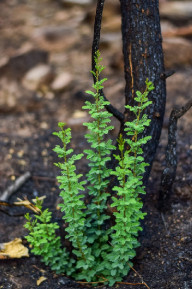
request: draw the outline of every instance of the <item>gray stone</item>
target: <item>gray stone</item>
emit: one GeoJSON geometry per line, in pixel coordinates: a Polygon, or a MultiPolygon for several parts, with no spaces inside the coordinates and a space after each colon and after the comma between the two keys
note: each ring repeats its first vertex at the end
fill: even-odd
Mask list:
{"type": "Polygon", "coordinates": [[[50,83],[53,77],[53,73],[51,68],[49,65],[43,64],[39,64],[27,72],[22,81],[23,86],[26,88],[30,90],[37,90],[43,85],[50,83]]]}
{"type": "Polygon", "coordinates": [[[174,30],[176,28],[171,22],[166,20],[162,20],[161,23],[161,30],[162,34],[167,32],[168,30],[168,32],[174,30]]]}
{"type": "Polygon", "coordinates": [[[4,63],[0,66],[0,77],[5,77],[14,79],[18,80],[22,78],[25,73],[30,69],[35,66],[39,63],[47,63],[48,59],[48,54],[46,51],[33,49],[31,50],[14,56],[10,58],[4,63]]]}
{"type": "Polygon", "coordinates": [[[73,78],[72,79],[72,75],[66,72],[63,72],[57,76],[56,77],[54,80],[51,85],[51,89],[54,91],[62,91],[69,87],[71,83],[73,78]]]}
{"type": "Polygon", "coordinates": [[[163,45],[164,54],[165,62],[165,67],[168,68],[179,68],[188,67],[192,65],[192,45],[191,41],[182,38],[176,37],[178,38],[164,38],[163,45]]]}
{"type": "Polygon", "coordinates": [[[83,5],[87,5],[93,3],[93,0],[60,0],[60,2],[64,4],[73,5],[77,4],[82,6],[83,5]]]}
{"type": "Polygon", "coordinates": [[[169,19],[178,21],[181,20],[191,20],[192,18],[192,1],[175,1],[171,2],[164,2],[160,3],[160,13],[161,17],[164,17],[169,19]]]}
{"type": "Polygon", "coordinates": [[[38,46],[51,53],[54,51],[59,51],[64,50],[75,44],[77,40],[78,34],[76,27],[78,26],[76,21],[73,22],[75,23],[71,26],[66,26],[68,25],[62,26],[49,26],[41,28],[37,28],[33,34],[32,36],[34,41],[38,46]]]}
{"type": "Polygon", "coordinates": [[[53,42],[57,41],[64,38],[70,34],[71,32],[72,34],[71,28],[69,28],[65,26],[49,26],[45,27],[36,29],[34,35],[32,36],[36,39],[41,38],[43,38],[48,41],[53,42]]]}

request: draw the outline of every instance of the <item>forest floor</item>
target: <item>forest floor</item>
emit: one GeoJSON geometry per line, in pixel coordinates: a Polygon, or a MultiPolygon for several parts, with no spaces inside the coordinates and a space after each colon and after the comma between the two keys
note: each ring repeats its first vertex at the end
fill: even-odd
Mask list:
{"type": "MultiPolygon", "coordinates": [[[[14,194],[10,197],[9,202],[15,202],[17,198],[30,200],[38,196],[46,196],[44,205],[52,210],[55,216],[60,216],[57,206],[60,201],[58,185],[56,178],[58,171],[54,164],[58,159],[52,150],[58,140],[51,133],[57,130],[58,121],[66,122],[72,129],[72,145],[77,152],[82,151],[87,145],[83,136],[87,129],[81,124],[90,118],[80,109],[87,97],[84,91],[91,87],[92,81],[90,74],[92,32],[95,9],[95,5],[91,4],[86,6],[62,5],[62,1],[40,0],[25,1],[19,0],[9,0],[0,2],[0,27],[1,31],[0,46],[1,63],[0,70],[0,196],[6,188],[27,171],[31,172],[31,178],[14,194]],[[32,88],[25,81],[27,72],[34,66],[33,61],[37,64],[43,62],[50,70],[49,76],[32,88]],[[70,81],[61,89],[55,89],[53,83],[56,76],[63,73],[70,81]],[[38,56],[29,60],[31,50],[36,50],[38,56]],[[41,56],[40,49],[44,51],[49,58],[41,56]]],[[[167,105],[162,135],[150,178],[147,195],[145,199],[144,209],[147,213],[139,239],[141,245],[133,262],[133,267],[139,274],[138,276],[132,269],[124,281],[130,283],[142,283],[141,276],[150,289],[192,289],[192,168],[191,164],[192,156],[192,136],[191,131],[192,115],[190,110],[178,122],[177,150],[178,154],[178,164],[177,175],[169,202],[167,211],[162,213],[157,209],[158,193],[161,176],[165,163],[165,151],[167,140],[167,131],[169,115],[174,105],[182,106],[190,99],[192,90],[192,65],[176,65],[176,73],[167,80],[167,105]]],[[[57,275],[42,264],[39,258],[30,254],[29,258],[0,260],[0,288],[25,289],[41,288],[45,289],[90,288],[90,285],[81,285],[62,275],[57,275]],[[42,276],[48,278],[38,286],[36,282],[42,276]]],[[[123,93],[124,89],[123,68],[121,49],[120,18],[118,11],[118,5],[113,0],[105,10],[101,46],[102,55],[106,66],[105,74],[109,80],[106,84],[106,94],[111,102],[121,110],[123,109],[123,93]]],[[[23,216],[16,217],[10,216],[0,211],[0,243],[11,241],[15,238],[24,238],[28,231],[23,227],[25,220],[23,216]]],[[[112,288],[124,289],[129,288],[140,289],[147,288],[143,285],[136,285],[118,284],[112,288]]],[[[20,208],[0,208],[7,211],[11,214],[21,214],[27,211],[20,208]]],[[[116,128],[111,135],[115,141],[118,130],[118,121],[112,120],[116,128]]],[[[86,162],[81,162],[77,167],[82,172],[87,171],[86,162]]],[[[178,52],[173,46],[173,54],[178,52]]],[[[105,285],[97,288],[105,289],[105,285]]]]}

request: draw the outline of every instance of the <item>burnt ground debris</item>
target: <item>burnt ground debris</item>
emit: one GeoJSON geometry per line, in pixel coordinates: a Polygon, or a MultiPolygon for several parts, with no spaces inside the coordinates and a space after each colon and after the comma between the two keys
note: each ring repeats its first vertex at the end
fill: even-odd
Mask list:
{"type": "MultiPolygon", "coordinates": [[[[92,82],[89,72],[91,57],[92,25],[94,16],[94,4],[86,7],[64,7],[56,1],[10,1],[1,3],[1,24],[2,36],[0,42],[1,56],[10,58],[26,50],[26,46],[31,49],[37,48],[45,50],[49,55],[48,65],[53,66],[55,74],[59,73],[63,69],[73,75],[72,85],[61,91],[53,92],[47,83],[34,91],[30,91],[23,87],[21,80],[15,80],[14,75],[5,73],[1,78],[0,129],[0,191],[3,192],[15,179],[26,171],[30,171],[32,176],[8,201],[14,202],[18,197],[31,199],[37,196],[46,195],[44,205],[50,207],[54,214],[54,218],[61,218],[60,213],[56,208],[60,199],[58,185],[55,179],[58,172],[53,164],[56,160],[56,155],[52,150],[57,140],[51,133],[57,129],[57,121],[65,121],[72,129],[73,138],[72,145],[76,151],[80,152],[87,145],[83,137],[86,128],[81,125],[89,117],[81,113],[81,107],[86,97],[84,91],[90,87],[92,82]],[[67,24],[73,35],[64,29],[65,39],[54,27],[67,24]],[[56,34],[54,44],[46,38],[47,28],[56,34]],[[5,86],[14,87],[15,94],[5,86]],[[2,102],[3,98],[10,99],[10,103],[2,102]],[[73,22],[67,17],[70,12],[73,22]],[[9,96],[13,93],[14,99],[9,96]]],[[[165,150],[167,142],[167,130],[168,118],[172,108],[176,104],[180,106],[188,101],[192,92],[191,81],[192,71],[190,67],[178,67],[176,73],[167,80],[168,95],[165,119],[161,139],[149,182],[148,193],[144,202],[144,209],[147,213],[139,239],[141,244],[137,251],[137,256],[133,261],[134,267],[150,288],[187,289],[192,287],[192,181],[191,162],[192,156],[191,115],[190,111],[178,121],[177,149],[178,155],[178,165],[176,179],[172,189],[172,193],[167,205],[168,209],[164,212],[158,211],[158,191],[162,172],[165,162],[165,150]]],[[[58,276],[41,263],[39,258],[32,255],[28,258],[9,260],[0,260],[0,288],[31,289],[38,287],[36,282],[43,274],[47,279],[38,288],[50,288],[86,288],[85,284],[81,285],[62,275],[58,276]]],[[[109,16],[106,12],[104,26],[104,38],[102,44],[104,62],[107,66],[106,74],[109,79],[106,88],[106,93],[108,97],[118,108],[122,109],[124,84],[121,60],[121,43],[115,45],[107,40],[111,35],[106,27],[109,16]]],[[[25,221],[23,216],[17,217],[12,217],[0,212],[0,243],[7,242],[17,237],[24,238],[27,232],[23,227],[25,221]]],[[[141,283],[142,279],[131,269],[124,281],[131,283],[141,283]]],[[[109,10],[114,20],[114,27],[119,25],[113,4],[109,10]]],[[[116,288],[145,288],[144,285],[133,286],[119,283],[116,288]]],[[[77,165],[81,172],[86,172],[86,161],[77,165]]],[[[20,208],[10,208],[9,212],[13,214],[22,213],[20,208]]],[[[118,130],[118,123],[114,121],[116,128],[112,135],[115,140],[118,130]]],[[[117,34],[113,34],[114,40],[119,39],[117,34]]],[[[104,289],[105,285],[98,287],[104,289]]]]}

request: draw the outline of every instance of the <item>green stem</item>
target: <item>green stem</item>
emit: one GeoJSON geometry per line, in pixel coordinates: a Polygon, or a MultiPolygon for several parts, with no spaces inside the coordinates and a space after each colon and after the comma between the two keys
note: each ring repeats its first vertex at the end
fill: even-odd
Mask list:
{"type": "MultiPolygon", "coordinates": [[[[101,112],[99,110],[98,104],[100,94],[99,96],[99,90],[97,87],[96,94],[96,107],[97,113],[101,112]]],[[[98,147],[98,153],[100,161],[101,163],[102,157],[101,159],[101,154],[100,147],[98,147]]],[[[100,146],[101,140],[98,132],[97,135],[97,141],[100,146]]],[[[100,119],[97,119],[97,127],[99,131],[100,128],[100,119]]],[[[96,82],[100,81],[99,80],[99,77],[98,70],[96,72],[96,82]]],[[[99,186],[101,183],[101,173],[99,173],[98,178],[99,186]]],[[[101,215],[100,209],[98,209],[97,212],[98,219],[100,219],[100,215],[101,215]]],[[[99,162],[99,171],[101,171],[101,166],[99,162]]],[[[101,228],[100,224],[99,226],[98,224],[98,230],[102,229],[101,228]]],[[[99,190],[99,196],[101,196],[101,190],[99,190]]],[[[100,205],[101,201],[100,201],[96,204],[100,205]]]]}
{"type": "MultiPolygon", "coordinates": [[[[69,171],[68,162],[66,154],[64,156],[64,161],[66,165],[67,172],[68,186],[69,194],[71,191],[71,185],[69,171]]],[[[81,254],[83,260],[86,261],[85,255],[84,254],[82,250],[82,248],[80,244],[79,239],[80,238],[76,237],[76,243],[79,250],[81,254]]],[[[74,206],[72,209],[72,214],[74,220],[75,211],[74,206]]],[[[66,143],[63,141],[64,152],[66,152],[66,143]]],[[[71,198],[72,201],[73,196],[74,195],[70,194],[71,198]]],[[[65,135],[65,134],[63,130],[62,130],[64,137],[65,135]]],[[[75,229],[75,235],[77,231],[75,229]]]]}
{"type": "MultiPolygon", "coordinates": [[[[134,159],[135,157],[134,164],[133,175],[136,176],[136,171],[135,173],[136,169],[136,165],[137,151],[138,151],[137,148],[134,152],[134,159]]],[[[136,125],[137,127],[139,123],[142,110],[141,107],[138,111],[137,117],[137,121],[136,125]]],[[[138,140],[138,134],[136,130],[135,130],[133,139],[136,144],[138,140]]],[[[144,105],[143,104],[143,97],[145,96],[143,96],[141,101],[140,106],[144,105]]],[[[147,88],[146,88],[144,93],[143,95],[147,92],[147,88]]]]}

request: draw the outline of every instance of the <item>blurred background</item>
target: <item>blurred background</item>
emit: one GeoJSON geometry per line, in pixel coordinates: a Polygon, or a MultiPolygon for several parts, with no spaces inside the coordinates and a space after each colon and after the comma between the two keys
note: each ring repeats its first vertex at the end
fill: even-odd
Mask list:
{"type": "MultiPolygon", "coordinates": [[[[85,129],[81,126],[89,117],[86,112],[82,111],[81,107],[87,97],[84,91],[92,86],[92,79],[89,71],[91,67],[91,51],[96,4],[95,0],[7,0],[0,2],[0,119],[0,143],[1,147],[0,160],[0,187],[1,191],[5,188],[8,181],[13,181],[19,175],[28,169],[35,173],[44,173],[41,166],[54,175],[52,168],[52,163],[49,158],[52,154],[50,146],[50,134],[56,129],[58,121],[64,121],[72,128],[78,140],[78,148],[82,149],[85,144],[81,140],[85,129]]],[[[186,103],[192,93],[192,1],[172,1],[160,0],[160,11],[166,71],[175,70],[175,74],[167,79],[167,107],[164,128],[164,132],[160,145],[165,146],[168,118],[172,108],[176,104],[181,105],[186,103]]],[[[104,73],[108,79],[105,89],[106,95],[115,106],[122,110],[124,103],[124,86],[123,63],[121,36],[121,21],[119,0],[106,0],[103,17],[100,49],[106,69],[104,73]]],[[[191,154],[191,126],[192,118],[190,112],[180,121],[180,134],[188,135],[183,144],[181,136],[180,142],[183,153],[187,151],[191,154]]],[[[155,168],[160,170],[160,164],[156,161],[155,168]]],[[[116,127],[114,139],[118,130],[118,124],[114,121],[116,127]]]]}

